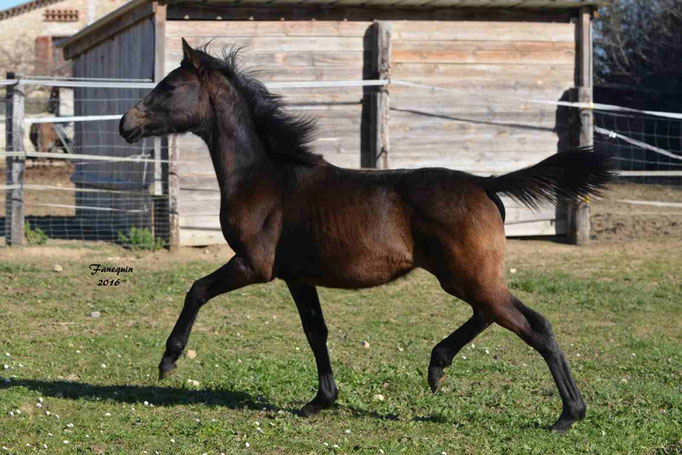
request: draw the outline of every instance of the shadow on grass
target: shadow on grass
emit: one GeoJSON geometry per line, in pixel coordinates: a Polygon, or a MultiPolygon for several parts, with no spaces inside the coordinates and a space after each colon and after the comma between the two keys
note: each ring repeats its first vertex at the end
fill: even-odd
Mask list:
{"type": "Polygon", "coordinates": [[[246,409],[260,410],[264,408],[276,411],[282,409],[268,403],[264,400],[243,392],[218,389],[193,390],[173,387],[124,385],[94,385],[80,382],[60,381],[47,381],[27,379],[15,379],[8,383],[0,384],[0,390],[15,387],[25,387],[38,392],[45,396],[77,400],[81,399],[90,400],[109,400],[124,403],[138,404],[147,401],[156,406],[172,406],[199,403],[211,406],[222,406],[232,409],[246,409]]]}
{"type": "MultiPolygon", "coordinates": [[[[147,401],[157,407],[193,404],[203,404],[209,406],[219,406],[237,410],[245,409],[256,410],[282,411],[294,415],[302,415],[300,411],[282,408],[271,404],[262,398],[253,396],[245,392],[228,390],[219,388],[213,389],[195,390],[172,387],[127,385],[94,385],[80,382],[62,381],[49,381],[29,379],[15,379],[8,383],[0,383],[0,390],[16,387],[24,387],[37,392],[44,396],[76,400],[82,399],[96,401],[108,400],[121,403],[140,404],[147,401]]],[[[383,414],[373,411],[343,406],[338,404],[322,413],[334,412],[334,408],[344,410],[356,417],[371,418],[379,420],[394,421],[402,420],[397,414],[383,414]]],[[[416,422],[429,422],[444,423],[449,421],[440,416],[420,416],[409,420],[416,422]]]]}

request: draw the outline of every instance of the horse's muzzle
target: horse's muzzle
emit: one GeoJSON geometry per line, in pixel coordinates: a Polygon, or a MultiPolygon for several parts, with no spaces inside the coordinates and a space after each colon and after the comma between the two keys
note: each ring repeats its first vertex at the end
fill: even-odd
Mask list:
{"type": "Polygon", "coordinates": [[[129,143],[133,143],[143,137],[144,133],[144,116],[138,107],[136,105],[123,115],[119,124],[119,134],[129,143]]]}

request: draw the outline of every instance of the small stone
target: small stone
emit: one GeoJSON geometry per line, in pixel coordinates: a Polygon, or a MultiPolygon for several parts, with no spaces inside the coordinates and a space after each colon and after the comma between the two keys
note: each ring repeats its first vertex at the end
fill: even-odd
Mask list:
{"type": "Polygon", "coordinates": [[[106,364],[102,363],[101,366],[101,368],[106,368],[106,364]]]}
{"type": "Polygon", "coordinates": [[[512,274],[516,274],[517,273],[517,269],[516,268],[512,268],[508,271],[512,274]]]}
{"type": "Polygon", "coordinates": [[[69,444],[69,441],[67,440],[63,440],[63,444],[69,444]]]}
{"type": "Polygon", "coordinates": [[[347,434],[351,434],[351,430],[350,429],[346,429],[345,432],[347,434]]]}
{"type": "MultiPolygon", "coordinates": [[[[52,268],[52,271],[58,273],[59,273],[63,271],[63,267],[59,264],[54,264],[52,268]]],[[[68,442],[69,441],[65,442],[68,443],[68,442]]]]}
{"type": "Polygon", "coordinates": [[[73,428],[74,424],[72,423],[68,423],[66,426],[69,428],[73,428]]]}
{"type": "Polygon", "coordinates": [[[13,411],[10,411],[9,414],[10,417],[13,417],[15,415],[13,411]]]}
{"type": "Polygon", "coordinates": [[[9,365],[5,364],[3,364],[3,369],[7,370],[8,368],[9,370],[9,365]]]}
{"type": "Polygon", "coordinates": [[[144,401],[143,404],[145,406],[149,406],[149,402],[148,401],[144,401]]]}
{"type": "Polygon", "coordinates": [[[186,356],[187,358],[192,360],[196,358],[197,356],[197,354],[195,350],[191,350],[191,349],[186,351],[186,356]]]}
{"type": "Polygon", "coordinates": [[[42,397],[39,397],[38,400],[38,402],[42,403],[44,401],[42,397]]]}
{"type": "Polygon", "coordinates": [[[376,394],[374,395],[373,396],[373,400],[376,401],[384,401],[385,397],[381,394],[376,394]]]}
{"type": "Polygon", "coordinates": [[[42,445],[43,449],[47,449],[48,447],[48,445],[46,444],[44,444],[42,445]]]}
{"type": "Polygon", "coordinates": [[[361,346],[362,344],[362,347],[366,349],[370,347],[370,346],[369,342],[365,340],[366,341],[362,341],[361,346]]]}
{"type": "Polygon", "coordinates": [[[170,440],[171,443],[175,443],[175,441],[172,437],[170,440]]]}
{"type": "Polygon", "coordinates": [[[192,379],[188,379],[187,382],[190,386],[196,387],[200,386],[200,382],[192,379]]]}
{"type": "Polygon", "coordinates": [[[95,318],[99,318],[101,315],[102,314],[98,311],[93,311],[88,314],[89,317],[95,318]]]}
{"type": "Polygon", "coordinates": [[[36,407],[39,408],[43,407],[42,406],[42,404],[40,403],[36,403],[36,407]]]}
{"type": "Polygon", "coordinates": [[[250,446],[249,442],[245,442],[245,447],[247,448],[251,447],[250,446]]]}
{"type": "Polygon", "coordinates": [[[106,417],[110,417],[111,415],[112,414],[108,412],[103,415],[106,417]]]}
{"type": "Polygon", "coordinates": [[[489,355],[490,353],[488,349],[486,348],[484,352],[485,352],[485,354],[489,355]]]}

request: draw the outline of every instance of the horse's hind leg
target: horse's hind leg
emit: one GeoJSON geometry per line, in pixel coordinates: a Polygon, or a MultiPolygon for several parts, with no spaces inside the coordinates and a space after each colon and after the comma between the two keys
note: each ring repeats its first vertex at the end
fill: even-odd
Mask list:
{"type": "Polygon", "coordinates": [[[495,314],[495,322],[515,333],[543,356],[549,368],[560,393],[563,405],[562,414],[550,429],[563,434],[576,421],[583,419],[586,413],[586,406],[580,393],[572,377],[568,363],[554,336],[551,325],[545,317],[524,305],[519,299],[509,294],[508,301],[501,305],[496,306],[493,310],[495,314]]]}
{"type": "Polygon", "coordinates": [[[159,366],[159,379],[165,379],[176,367],[176,362],[186,345],[193,325],[199,310],[207,301],[216,296],[255,282],[254,275],[251,270],[240,257],[235,256],[226,264],[212,273],[194,282],[186,296],[182,311],[166,343],[166,349],[159,366]]]}
{"type": "Polygon", "coordinates": [[[315,357],[318,373],[318,392],[312,401],[302,408],[303,415],[310,416],[316,415],[321,409],[331,406],[337,398],[338,391],[334,380],[327,347],[327,337],[328,331],[323,316],[317,292],[314,286],[294,284],[287,282],[290,291],[295,302],[300,315],[304,331],[315,357]]]}
{"type": "Polygon", "coordinates": [[[428,370],[428,382],[433,393],[437,392],[445,378],[443,369],[450,366],[454,357],[463,347],[474,339],[481,332],[490,325],[490,322],[485,320],[482,314],[475,309],[473,316],[454,332],[435,346],[432,351],[431,358],[428,370]]]}

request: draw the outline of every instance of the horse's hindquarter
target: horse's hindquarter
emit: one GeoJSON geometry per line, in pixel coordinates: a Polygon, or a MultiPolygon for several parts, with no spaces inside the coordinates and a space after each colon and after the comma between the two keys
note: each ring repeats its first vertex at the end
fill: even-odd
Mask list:
{"type": "Polygon", "coordinates": [[[324,175],[311,182],[303,183],[297,191],[285,198],[282,231],[276,257],[277,274],[280,278],[328,287],[353,288],[369,287],[385,283],[410,271],[413,267],[413,249],[409,210],[397,190],[398,175],[381,175],[368,172],[349,171],[332,167],[324,171],[324,175]]]}

